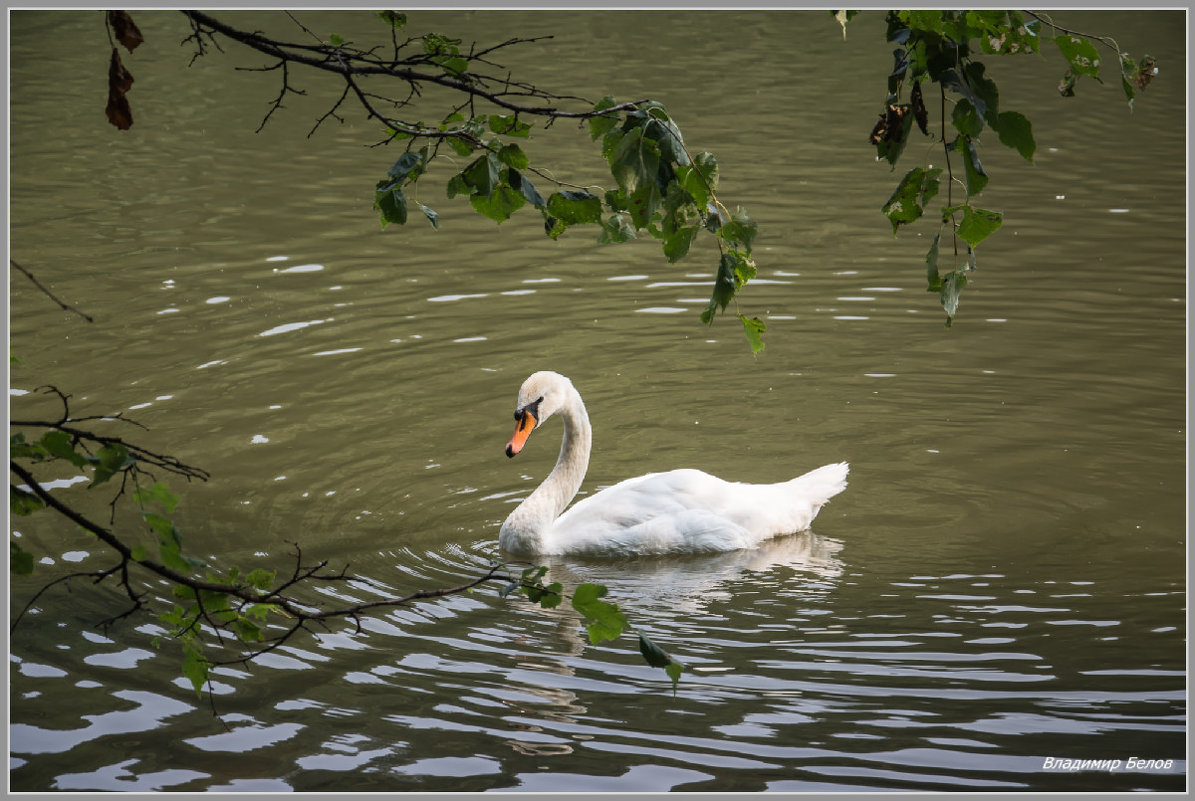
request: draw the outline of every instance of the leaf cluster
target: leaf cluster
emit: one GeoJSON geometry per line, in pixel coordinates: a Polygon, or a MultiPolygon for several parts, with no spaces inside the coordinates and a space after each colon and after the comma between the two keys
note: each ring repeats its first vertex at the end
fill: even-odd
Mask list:
{"type": "MultiPolygon", "coordinates": [[[[456,156],[471,158],[464,166],[454,170],[446,184],[447,198],[467,197],[474,210],[499,224],[527,205],[541,212],[545,234],[555,240],[574,227],[593,226],[600,244],[622,243],[646,235],[657,240],[670,264],[686,256],[700,235],[712,235],[718,251],[718,267],[709,303],[700,318],[709,325],[756,273],[751,249],[759,228],[741,207],[732,213],[717,199],[718,163],[712,153],[689,154],[680,129],[662,104],[653,100],[619,104],[607,95],[585,114],[591,139],[599,144],[614,184],[610,189],[594,191],[560,182],[534,166],[519,140],[529,140],[533,126],[518,115],[488,114],[466,118],[458,109],[443,120],[438,128],[465,132],[447,140],[456,156]],[[543,179],[556,186],[545,198],[534,182],[543,179]]],[[[412,201],[436,229],[440,216],[422,201],[410,199],[438,153],[438,143],[415,148],[414,140],[377,184],[374,204],[383,225],[407,223],[412,201]]],[[[762,349],[763,321],[738,314],[753,353],[762,349]]],[[[420,139],[391,129],[391,139],[420,139]]]]}
{"type": "MultiPolygon", "coordinates": [[[[360,618],[364,613],[473,590],[486,582],[505,581],[504,595],[515,592],[548,609],[557,606],[565,596],[561,583],[543,584],[547,567],[528,568],[513,577],[501,563],[461,585],[330,608],[323,606],[321,588],[331,583],[370,585],[344,570],[328,571],[326,560],[308,565],[298,544],[293,542],[295,564],[287,576],[261,566],[245,571],[235,566],[222,571],[189,554],[174,515],[180,499],[155,473],[161,471],[189,479],[207,480],[207,472],[120,438],[96,434],[82,424],[92,420],[124,418],[72,418],[67,396],[54,388],[48,389],[63,402],[63,414],[57,421],[14,420],[10,443],[10,509],[18,517],[49,509],[98,539],[115,552],[116,562],[104,569],[56,577],[40,589],[14,618],[13,629],[42,594],[56,585],[85,577],[97,583],[114,577],[130,602],[125,611],[100,622],[104,627],[149,608],[169,632],[154,643],[170,638],[182,647],[182,671],[200,698],[215,666],[247,663],[285,643],[306,627],[339,618],[352,619],[360,632],[360,618]],[[90,475],[89,490],[117,487],[109,502],[113,523],[121,499],[132,501],[144,525],[140,535],[121,532],[90,519],[66,499],[50,493],[35,473],[55,470],[63,464],[90,475]],[[171,599],[153,599],[130,574],[134,569],[169,583],[171,599]],[[208,652],[213,645],[234,655],[218,658],[208,652]]],[[[585,618],[591,643],[617,639],[629,625],[617,605],[603,600],[607,587],[583,583],[572,592],[572,607],[585,618]]],[[[675,686],[683,667],[641,634],[640,650],[649,664],[666,669],[675,686]]],[[[34,572],[34,556],[13,537],[10,541],[10,570],[25,576],[34,572]]]]}
{"type": "MultiPolygon", "coordinates": [[[[1001,108],[999,87],[987,73],[985,57],[1038,53],[1052,44],[1064,58],[1068,67],[1058,89],[1063,96],[1073,96],[1075,84],[1082,75],[1100,81],[1102,66],[1096,44],[1107,45],[1119,58],[1121,83],[1131,108],[1136,89],[1143,89],[1156,71],[1155,61],[1147,56],[1139,66],[1106,37],[1095,37],[1059,28],[1047,19],[1032,12],[993,10],[911,10],[886,12],[886,40],[896,46],[883,109],[869,137],[878,158],[894,166],[904,152],[915,127],[932,140],[925,98],[936,84],[941,106],[941,141],[946,163],[946,201],[939,216],[943,227],[949,226],[957,256],[959,239],[966,245],[966,258],[961,265],[939,272],[941,229],[927,254],[928,290],[938,294],[949,327],[957,311],[959,294],[976,265],[975,248],[1003,225],[1003,212],[979,207],[976,200],[990,180],[979,154],[984,133],[991,131],[999,141],[1032,164],[1036,146],[1031,123],[1024,114],[1001,108]],[[956,185],[965,195],[959,203],[952,198],[956,185]],[[956,162],[961,162],[961,175],[956,175],[956,162]]],[[[943,169],[926,164],[908,169],[881,210],[892,224],[894,233],[922,217],[930,201],[940,194],[943,169]]],[[[835,17],[845,30],[851,15],[838,12],[835,17]]]]}
{"type": "MultiPolygon", "coordinates": [[[[581,583],[574,588],[570,600],[572,608],[580,613],[585,623],[588,640],[593,645],[615,640],[632,627],[617,604],[604,600],[608,594],[607,586],[594,583],[581,583]]],[[[557,608],[566,597],[562,584],[556,581],[545,586],[543,579],[549,569],[545,566],[533,566],[525,569],[501,591],[502,595],[519,594],[546,609],[557,608]]],[[[671,680],[674,694],[685,666],[640,631],[636,631],[641,656],[648,665],[663,669],[671,680]]]]}

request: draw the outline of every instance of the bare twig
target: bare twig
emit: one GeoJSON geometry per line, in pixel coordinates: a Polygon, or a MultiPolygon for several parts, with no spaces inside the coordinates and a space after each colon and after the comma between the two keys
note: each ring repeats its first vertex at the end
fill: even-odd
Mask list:
{"type": "Polygon", "coordinates": [[[10,259],[10,263],[27,277],[35,286],[64,310],[71,312],[80,316],[89,322],[94,322],[94,319],[89,315],[66,303],[57,297],[48,289],[28,270],[14,260],[10,259]]]}

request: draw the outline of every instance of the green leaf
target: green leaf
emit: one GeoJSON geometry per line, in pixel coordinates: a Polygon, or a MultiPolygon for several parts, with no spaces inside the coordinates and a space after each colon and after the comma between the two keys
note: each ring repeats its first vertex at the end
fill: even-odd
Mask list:
{"type": "Polygon", "coordinates": [[[984,117],[989,126],[995,127],[995,122],[998,114],[999,98],[999,92],[996,83],[985,76],[986,66],[983,62],[972,61],[966,64],[963,71],[966,79],[973,92],[972,103],[978,97],[982,103],[975,103],[976,107],[984,117]]]}
{"type": "Polygon", "coordinates": [[[487,152],[469,165],[460,173],[465,185],[473,189],[475,193],[487,198],[498,185],[500,180],[500,164],[495,154],[487,152]]]}
{"type": "Polygon", "coordinates": [[[689,166],[690,160],[684,147],[682,134],[678,127],[669,119],[662,105],[649,110],[654,118],[645,127],[645,135],[658,143],[660,156],[668,163],[681,166],[689,166]]]}
{"type": "Polygon", "coordinates": [[[278,608],[273,604],[260,603],[248,606],[244,611],[246,615],[251,616],[263,622],[267,619],[269,612],[276,610],[278,608]]]}
{"type": "Polygon", "coordinates": [[[636,237],[635,230],[623,213],[613,215],[602,223],[602,232],[597,239],[600,244],[619,243],[625,242],[636,237]]]}
{"type": "Polygon", "coordinates": [[[489,129],[496,134],[521,138],[529,138],[531,125],[519,120],[516,115],[491,114],[488,118],[489,129]]]}
{"type": "Polygon", "coordinates": [[[344,43],[344,39],[340,35],[336,34],[330,34],[329,39],[329,43],[334,47],[341,47],[344,43]]]}
{"type": "Polygon", "coordinates": [[[627,204],[635,229],[646,228],[654,216],[662,198],[655,180],[640,184],[627,198],[627,204]]]}
{"type": "Polygon", "coordinates": [[[938,270],[939,247],[940,243],[941,233],[939,232],[934,238],[926,257],[928,289],[928,291],[935,292],[940,291],[942,283],[938,270]]]}
{"type": "Polygon", "coordinates": [[[961,270],[955,270],[945,275],[940,292],[940,298],[941,304],[947,315],[946,327],[951,327],[953,319],[957,312],[960,293],[966,285],[968,280],[965,272],[961,270]]]}
{"type": "Polygon", "coordinates": [[[982,192],[989,179],[980,162],[974,140],[968,137],[961,137],[967,193],[970,198],[982,192]]]}
{"type": "Polygon", "coordinates": [[[408,214],[407,203],[405,196],[397,181],[375,192],[374,208],[380,212],[382,228],[391,223],[402,225],[406,223],[408,214]]]}
{"type": "Polygon", "coordinates": [[[984,127],[983,119],[972,103],[965,98],[961,98],[956,103],[952,112],[951,120],[953,125],[960,134],[969,137],[978,137],[984,127]]]}
{"type": "MultiPolygon", "coordinates": [[[[608,116],[597,116],[588,118],[588,125],[591,138],[595,141],[609,133],[618,123],[618,113],[612,113],[608,116]]],[[[601,111],[616,105],[614,98],[608,94],[595,104],[593,111],[601,111]]]]}
{"type": "Polygon", "coordinates": [[[749,343],[752,354],[756,354],[765,348],[765,344],[762,341],[762,335],[766,330],[766,325],[757,317],[748,318],[740,313],[738,317],[743,326],[745,334],[749,343]]]}
{"type": "Polygon", "coordinates": [[[458,173],[451,178],[447,184],[447,197],[450,199],[458,195],[471,195],[476,191],[475,188],[467,184],[463,175],[458,173]]]}
{"type": "Polygon", "coordinates": [[[900,225],[911,223],[923,215],[923,205],[933,198],[938,193],[941,168],[925,169],[918,166],[907,172],[883,208],[883,213],[892,221],[894,236],[900,225]]]}
{"type": "Polygon", "coordinates": [[[625,192],[631,193],[641,185],[655,180],[659,170],[659,146],[655,141],[646,137],[643,126],[637,126],[626,132],[619,142],[610,159],[611,174],[625,192]]]}
{"type": "Polygon", "coordinates": [[[207,681],[210,667],[208,661],[203,657],[199,643],[194,637],[185,637],[183,641],[184,656],[183,665],[183,675],[190,680],[198,698],[202,701],[202,690],[207,681]]]}
{"type": "Polygon", "coordinates": [[[1030,121],[1021,113],[1008,111],[999,113],[997,130],[1001,143],[1015,150],[1027,161],[1032,163],[1036,145],[1032,133],[1032,127],[1030,121]]]}
{"type": "Polygon", "coordinates": [[[389,24],[397,30],[405,26],[407,22],[407,14],[388,10],[375,12],[378,17],[389,24]]]}
{"type": "Polygon", "coordinates": [[[160,547],[159,551],[163,565],[173,570],[186,573],[199,564],[197,560],[190,559],[181,554],[182,539],[179,531],[169,519],[152,512],[142,512],[143,517],[151,529],[158,535],[160,547]]]}
{"type": "Polygon", "coordinates": [[[465,138],[455,137],[451,137],[447,139],[450,146],[456,154],[461,157],[467,157],[473,153],[474,147],[473,142],[465,138]]]}
{"type": "Polygon", "coordinates": [[[450,39],[440,34],[430,33],[422,36],[425,53],[432,56],[431,61],[440,66],[448,73],[455,77],[461,77],[467,69],[468,61],[464,58],[459,56],[459,50],[457,46],[461,40],[457,39],[450,39]]]}
{"type": "Polygon", "coordinates": [[[963,210],[963,219],[958,228],[957,234],[973,248],[1001,226],[1003,215],[998,212],[966,206],[963,210]]]}
{"type": "Polygon", "coordinates": [[[438,214],[431,208],[421,203],[417,203],[417,204],[422,212],[429,221],[434,229],[438,229],[438,214]]]}
{"type": "Polygon", "coordinates": [[[498,159],[508,166],[519,170],[526,169],[529,163],[529,159],[519,145],[510,143],[503,146],[498,153],[498,159]]]}
{"type": "Polygon", "coordinates": [[[53,430],[47,432],[41,437],[40,444],[49,455],[67,460],[80,467],[87,465],[91,462],[86,455],[75,452],[73,437],[64,431],[53,430]]]}
{"type": "Polygon", "coordinates": [[[712,324],[714,313],[718,310],[724,311],[727,305],[733,297],[736,290],[736,280],[735,273],[738,260],[732,253],[725,253],[720,256],[719,266],[708,307],[702,314],[701,320],[707,324],[712,324]]]}
{"type": "Polygon", "coordinates": [[[232,629],[241,641],[246,643],[263,641],[264,637],[261,628],[251,621],[243,617],[239,617],[232,621],[232,629]]]}
{"type": "Polygon", "coordinates": [[[10,539],[10,572],[20,575],[27,575],[32,573],[34,568],[34,562],[32,554],[24,550],[14,541],[10,539]]]}
{"type": "Polygon", "coordinates": [[[602,213],[602,206],[601,199],[595,195],[582,191],[567,190],[554,193],[549,197],[546,208],[548,214],[561,222],[565,226],[600,222],[602,213]]]}
{"type": "Polygon", "coordinates": [[[645,661],[652,667],[662,668],[673,661],[670,655],[640,632],[639,635],[639,649],[645,661]]]}
{"type": "Polygon", "coordinates": [[[160,503],[167,513],[173,513],[179,502],[179,497],[170,491],[168,485],[163,482],[159,481],[147,488],[138,489],[133,496],[139,506],[144,507],[155,502],[160,503]]]}
{"type": "Polygon", "coordinates": [[[663,668],[672,681],[675,695],[679,679],[684,669],[683,664],[677,661],[669,654],[649,639],[641,632],[639,632],[639,646],[640,652],[647,664],[653,667],[663,668]]]}
{"type": "Polygon", "coordinates": [[[89,486],[93,487],[106,481],[119,472],[133,465],[136,461],[129,453],[126,447],[121,443],[108,443],[99,449],[96,455],[98,460],[95,469],[93,480],[89,486]]]}
{"type": "Polygon", "coordinates": [[[663,251],[669,262],[675,262],[686,255],[692,243],[700,231],[700,226],[691,226],[679,230],[665,238],[663,245],[663,251]]]}
{"type": "Polygon", "coordinates": [[[424,163],[425,156],[421,152],[409,151],[402,154],[391,167],[387,173],[390,178],[397,181],[403,180],[413,173],[412,181],[417,177],[424,163]]]}
{"type": "Polygon", "coordinates": [[[758,224],[749,218],[742,208],[736,210],[731,220],[723,224],[717,233],[718,238],[731,243],[737,243],[745,252],[749,253],[758,231],[758,224]]]}
{"type": "Polygon", "coordinates": [[[507,179],[508,184],[514,189],[518,191],[536,208],[545,208],[546,202],[536,189],[530,180],[524,175],[514,168],[508,170],[507,179]]]}
{"type": "Polygon", "coordinates": [[[27,491],[20,489],[14,485],[10,484],[10,510],[12,514],[19,516],[27,516],[45,507],[45,505],[41,498],[27,491]]]}
{"type": "Polygon", "coordinates": [[[587,627],[590,643],[595,645],[604,641],[616,639],[624,631],[628,624],[623,614],[616,605],[600,600],[609,591],[605,586],[591,583],[584,583],[577,586],[573,593],[572,604],[575,609],[582,614],[589,623],[587,627]]]}
{"type": "Polygon", "coordinates": [[[1055,43],[1069,64],[1071,72],[1077,75],[1087,75],[1098,79],[1100,63],[1099,55],[1091,41],[1083,37],[1067,33],[1054,37],[1055,43]]]}
{"type": "Polygon", "coordinates": [[[476,211],[500,224],[506,220],[527,202],[523,194],[508,185],[502,184],[495,188],[488,196],[480,195],[475,195],[470,198],[470,203],[476,211]]]}
{"type": "Polygon", "coordinates": [[[131,558],[136,561],[141,562],[145,561],[147,559],[148,555],[146,548],[142,545],[136,545],[131,550],[131,558]]]}
{"type": "Polygon", "coordinates": [[[273,584],[275,577],[275,572],[259,568],[248,573],[244,578],[245,582],[251,586],[264,591],[268,591],[273,584]]]}

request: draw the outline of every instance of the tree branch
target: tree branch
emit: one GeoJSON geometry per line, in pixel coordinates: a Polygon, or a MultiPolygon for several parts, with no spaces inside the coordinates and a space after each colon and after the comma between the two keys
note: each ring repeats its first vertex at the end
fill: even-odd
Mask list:
{"type": "Polygon", "coordinates": [[[15,267],[21,272],[41,291],[64,310],[71,312],[80,316],[88,322],[95,322],[92,317],[59,299],[48,289],[28,270],[14,260],[10,259],[10,264],[15,267]]]}

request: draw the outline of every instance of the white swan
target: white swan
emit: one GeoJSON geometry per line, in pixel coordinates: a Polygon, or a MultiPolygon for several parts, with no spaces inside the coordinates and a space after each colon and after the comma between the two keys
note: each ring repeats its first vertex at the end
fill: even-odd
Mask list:
{"type": "Polygon", "coordinates": [[[507,517],[500,530],[499,547],[514,554],[563,554],[624,556],[671,553],[705,553],[748,548],[778,534],[807,530],[822,505],[846,487],[847,463],[828,464],[789,481],[772,484],[731,483],[692,468],[649,474],[620,482],[582,500],[564,512],[584,480],[591,448],[591,427],[582,399],[568,378],[551,371],[534,372],[520,388],[515,414],[517,427],[505,450],[509,458],[520,452],[532,431],[557,412],[563,417],[563,439],[558,461],[548,477],[507,517]]]}

